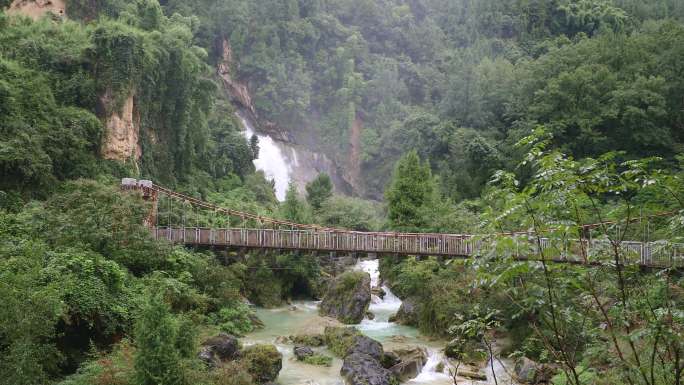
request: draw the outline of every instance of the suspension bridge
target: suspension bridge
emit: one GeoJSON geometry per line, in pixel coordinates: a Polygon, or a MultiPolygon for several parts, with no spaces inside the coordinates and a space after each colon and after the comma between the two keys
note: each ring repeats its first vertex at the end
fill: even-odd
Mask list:
{"type": "Polygon", "coordinates": [[[493,253],[500,257],[510,257],[520,260],[545,260],[555,262],[594,265],[614,263],[616,254],[622,265],[637,265],[650,268],[684,268],[684,244],[661,241],[629,241],[605,238],[591,239],[591,230],[601,225],[618,225],[613,222],[585,225],[580,233],[590,234],[582,239],[565,238],[561,239],[540,237],[528,231],[482,235],[375,232],[361,232],[286,221],[222,207],[157,185],[148,180],[124,178],[121,186],[122,190],[139,192],[144,199],[153,203],[145,222],[156,239],[189,246],[234,249],[254,249],[383,255],[426,256],[461,258],[479,257],[493,253]]]}

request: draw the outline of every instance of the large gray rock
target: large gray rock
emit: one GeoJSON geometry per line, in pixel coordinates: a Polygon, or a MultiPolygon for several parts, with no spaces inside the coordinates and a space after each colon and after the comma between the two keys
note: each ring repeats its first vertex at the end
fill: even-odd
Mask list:
{"type": "Polygon", "coordinates": [[[340,373],[345,380],[346,385],[385,385],[396,384],[396,378],[392,372],[382,367],[379,361],[369,355],[361,353],[354,353],[345,357],[340,373]]]}
{"type": "Polygon", "coordinates": [[[395,315],[391,317],[390,321],[395,322],[401,324],[415,326],[418,324],[418,320],[419,300],[413,297],[409,297],[402,301],[402,303],[399,309],[395,315]]]}
{"type": "Polygon", "coordinates": [[[374,359],[378,361],[382,360],[384,351],[382,345],[377,341],[371,338],[364,335],[358,335],[354,338],[353,342],[347,351],[347,355],[358,353],[366,354],[370,356],[374,359]]]}
{"type": "Polygon", "coordinates": [[[370,276],[367,272],[354,271],[350,271],[342,274],[330,282],[328,289],[320,305],[320,314],[333,317],[346,324],[357,324],[362,321],[367,311],[371,300],[370,280],[370,276]]]}
{"type": "Polygon", "coordinates": [[[309,347],[305,346],[295,346],[293,350],[294,354],[297,359],[297,360],[302,361],[306,358],[314,355],[314,351],[309,347]]]}
{"type": "Polygon", "coordinates": [[[197,356],[210,367],[216,367],[219,363],[236,359],[239,355],[240,345],[237,337],[223,333],[210,338],[203,342],[200,350],[197,356]]]}
{"type": "Polygon", "coordinates": [[[400,362],[391,367],[390,370],[401,382],[404,382],[414,378],[420,373],[427,361],[427,352],[425,349],[418,347],[411,347],[413,348],[399,349],[392,352],[398,357],[400,362]]]}

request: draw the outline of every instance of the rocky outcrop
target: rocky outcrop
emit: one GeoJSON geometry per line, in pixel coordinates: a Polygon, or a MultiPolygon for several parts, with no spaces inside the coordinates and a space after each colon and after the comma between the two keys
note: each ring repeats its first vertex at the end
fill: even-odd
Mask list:
{"type": "Polygon", "coordinates": [[[320,314],[330,316],[336,318],[342,322],[348,324],[356,324],[362,321],[367,311],[371,300],[370,281],[370,276],[367,272],[351,271],[342,274],[330,282],[328,289],[320,306],[320,314]]]}
{"type": "Polygon", "coordinates": [[[409,297],[402,301],[402,303],[398,311],[395,315],[390,318],[390,321],[406,325],[416,326],[418,322],[418,304],[419,302],[417,298],[409,297]]]}
{"type": "Polygon", "coordinates": [[[47,14],[51,14],[58,17],[66,17],[66,2],[63,0],[14,0],[11,4],[7,11],[8,14],[23,15],[31,18],[35,20],[39,19],[47,14]]]}
{"type": "Polygon", "coordinates": [[[282,354],[272,345],[253,345],[248,347],[243,351],[241,360],[249,373],[253,377],[254,381],[260,384],[264,384],[273,381],[277,378],[279,373],[282,368],[282,354]]]}
{"type": "Polygon", "coordinates": [[[239,355],[240,345],[238,339],[234,336],[222,333],[214,337],[210,338],[202,343],[198,357],[210,367],[215,367],[224,362],[236,359],[239,355]]]}
{"type": "Polygon", "coordinates": [[[345,380],[345,383],[349,385],[385,385],[396,384],[396,378],[390,371],[382,367],[379,361],[369,355],[361,353],[354,353],[345,357],[343,363],[340,373],[345,380]]]}
{"type": "Polygon", "coordinates": [[[382,360],[384,352],[381,344],[377,341],[371,338],[364,335],[357,335],[354,339],[351,345],[347,351],[347,355],[359,353],[365,354],[370,356],[374,359],[378,361],[382,360]]]}
{"type": "Polygon", "coordinates": [[[247,84],[233,78],[232,73],[232,69],[234,65],[232,49],[230,42],[226,39],[221,39],[217,48],[220,54],[220,59],[217,68],[217,73],[233,101],[237,103],[247,110],[251,114],[251,118],[256,118],[256,112],[247,84]]]}
{"type": "Polygon", "coordinates": [[[388,369],[402,382],[404,382],[414,378],[419,374],[427,362],[427,353],[425,349],[418,347],[394,350],[392,353],[398,358],[399,362],[388,369]]]}
{"type": "MultiPolygon", "coordinates": [[[[136,161],[140,159],[142,152],[139,140],[140,132],[140,117],[136,107],[134,95],[131,94],[124,102],[120,110],[116,110],[109,115],[105,117],[105,133],[102,145],[101,152],[103,158],[113,160],[124,161],[131,160],[136,161]]],[[[100,101],[103,106],[111,106],[114,102],[110,94],[105,94],[100,101]]]]}

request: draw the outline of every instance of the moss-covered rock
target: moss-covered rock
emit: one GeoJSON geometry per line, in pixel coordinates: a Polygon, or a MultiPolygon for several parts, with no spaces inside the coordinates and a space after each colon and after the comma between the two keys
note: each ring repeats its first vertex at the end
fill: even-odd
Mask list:
{"type": "Polygon", "coordinates": [[[325,345],[324,336],[320,334],[313,334],[311,335],[293,335],[289,336],[289,339],[293,344],[298,345],[314,347],[319,347],[325,345]]]}
{"type": "Polygon", "coordinates": [[[329,349],[336,355],[344,358],[349,350],[353,345],[357,336],[362,335],[358,330],[352,327],[326,327],[324,333],[324,340],[329,349]]]}
{"type": "Polygon", "coordinates": [[[246,348],[242,353],[242,361],[255,382],[260,383],[267,383],[276,379],[282,367],[282,354],[278,351],[274,345],[253,345],[246,348]]]}
{"type": "Polygon", "coordinates": [[[368,273],[359,271],[350,271],[342,274],[330,282],[329,286],[320,306],[320,314],[333,317],[346,324],[357,324],[363,319],[368,309],[371,299],[370,275],[368,273]]]}
{"type": "Polygon", "coordinates": [[[325,355],[316,353],[312,355],[305,358],[304,358],[303,362],[313,365],[330,367],[332,364],[332,357],[325,355]]]}

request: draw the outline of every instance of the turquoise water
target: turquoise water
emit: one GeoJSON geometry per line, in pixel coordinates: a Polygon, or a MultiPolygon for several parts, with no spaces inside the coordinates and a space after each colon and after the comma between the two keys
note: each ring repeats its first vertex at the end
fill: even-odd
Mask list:
{"type": "MultiPolygon", "coordinates": [[[[289,306],[273,309],[256,309],[256,313],[264,323],[265,327],[248,335],[242,342],[247,345],[257,343],[274,344],[283,355],[283,367],[278,378],[278,383],[282,385],[345,385],[339,374],[343,361],[324,348],[313,349],[333,357],[332,367],[322,367],[301,363],[294,357],[292,344],[285,343],[277,337],[301,334],[322,334],[325,326],[341,326],[336,320],[318,315],[318,302],[310,301],[301,301],[289,306]]],[[[446,361],[441,351],[446,342],[430,339],[420,334],[416,328],[388,322],[389,317],[397,311],[402,302],[387,288],[383,287],[386,293],[383,299],[373,296],[369,309],[375,316],[374,320],[365,319],[356,327],[363,333],[381,342],[386,351],[402,348],[419,346],[428,350],[428,362],[418,377],[407,383],[415,385],[450,385],[454,383],[448,374],[437,371],[439,364],[446,361]]],[[[367,271],[371,276],[371,285],[376,286],[380,284],[377,259],[370,261],[360,261],[356,269],[367,271]]],[[[495,382],[478,382],[463,379],[459,384],[489,385],[495,382]]],[[[504,369],[495,364],[498,379],[503,376],[499,373],[504,369]]],[[[508,381],[499,381],[499,384],[511,384],[510,378],[508,381]]]]}

